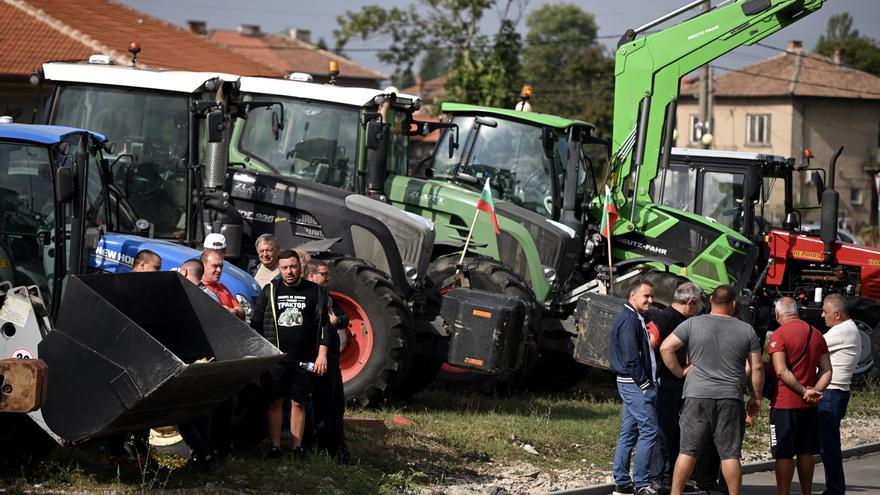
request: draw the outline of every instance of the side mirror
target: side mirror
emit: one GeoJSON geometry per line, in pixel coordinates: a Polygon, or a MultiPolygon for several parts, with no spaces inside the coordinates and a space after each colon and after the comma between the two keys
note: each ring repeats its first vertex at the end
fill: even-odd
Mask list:
{"type": "Polygon", "coordinates": [[[552,158],[554,154],[556,139],[556,133],[552,130],[546,127],[542,129],[542,144],[544,151],[545,156],[548,158],[552,158]]]}
{"type": "Polygon", "coordinates": [[[379,146],[379,143],[382,137],[381,135],[383,130],[381,124],[375,120],[369,120],[366,124],[366,147],[371,150],[377,150],[379,146]]]}
{"type": "Polygon", "coordinates": [[[283,127],[283,123],[281,121],[278,113],[274,111],[271,114],[271,127],[273,140],[277,142],[280,136],[280,132],[283,127]]]}
{"type": "Polygon", "coordinates": [[[223,132],[226,126],[224,113],[219,110],[207,112],[207,128],[208,142],[213,143],[219,143],[223,141],[223,132]]]}
{"type": "Polygon", "coordinates": [[[55,177],[55,193],[57,200],[61,203],[69,203],[74,199],[76,188],[75,183],[76,183],[74,171],[69,167],[59,167],[56,172],[55,177]]]}
{"type": "Polygon", "coordinates": [[[816,185],[817,200],[818,204],[822,203],[823,194],[826,188],[822,176],[817,170],[812,173],[812,180],[816,185]]]}
{"type": "Polygon", "coordinates": [[[459,134],[458,136],[459,128],[455,124],[454,129],[450,129],[450,133],[454,131],[454,134],[450,134],[450,138],[448,142],[448,157],[450,160],[453,156],[455,151],[459,146],[459,134]]]}

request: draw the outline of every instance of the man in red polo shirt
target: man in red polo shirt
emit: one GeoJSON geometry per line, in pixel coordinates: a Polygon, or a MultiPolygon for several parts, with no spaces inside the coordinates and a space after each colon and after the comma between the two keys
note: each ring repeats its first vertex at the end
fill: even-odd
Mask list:
{"type": "Polygon", "coordinates": [[[820,452],[818,404],[831,379],[832,371],[829,352],[825,340],[819,331],[799,318],[797,304],[792,298],[784,297],[777,301],[775,307],[775,316],[780,326],[772,335],[769,346],[769,352],[777,379],[777,391],[775,397],[771,397],[770,428],[770,443],[775,465],[778,493],[782,495],[788,495],[794,473],[796,456],[798,476],[802,493],[811,493],[814,464],[812,456],[820,452]]]}
{"type": "Polygon", "coordinates": [[[222,256],[217,250],[211,249],[205,249],[200,258],[205,268],[202,281],[205,287],[216,295],[222,305],[240,319],[244,319],[245,315],[244,311],[229,289],[219,281],[222,274],[224,261],[222,256]]]}

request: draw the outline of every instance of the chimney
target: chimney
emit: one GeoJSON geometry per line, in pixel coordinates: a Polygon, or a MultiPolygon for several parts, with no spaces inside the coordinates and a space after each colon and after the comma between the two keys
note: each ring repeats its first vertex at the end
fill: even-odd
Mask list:
{"type": "Polygon", "coordinates": [[[845,66],[845,60],[846,50],[839,47],[834,49],[833,60],[834,64],[838,66],[845,66]]]}
{"type": "Polygon", "coordinates": [[[237,28],[238,33],[243,36],[256,37],[261,36],[260,26],[255,24],[240,24],[237,28]]]}
{"type": "Polygon", "coordinates": [[[188,29],[192,34],[201,35],[207,35],[207,26],[206,21],[198,20],[188,20],[187,23],[188,29]]]}
{"type": "Polygon", "coordinates": [[[310,30],[294,28],[288,28],[287,33],[288,37],[295,40],[305,42],[303,43],[311,44],[311,34],[310,30]]]}
{"type": "Polygon", "coordinates": [[[801,40],[791,40],[788,44],[787,51],[790,53],[798,54],[802,52],[803,44],[801,40]]]}

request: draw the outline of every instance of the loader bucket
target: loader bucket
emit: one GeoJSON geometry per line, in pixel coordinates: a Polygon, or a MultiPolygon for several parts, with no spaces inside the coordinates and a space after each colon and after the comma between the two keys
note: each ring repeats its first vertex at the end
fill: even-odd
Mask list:
{"type": "Polygon", "coordinates": [[[158,272],[70,276],[68,280],[54,331],[50,332],[39,345],[39,354],[49,367],[49,393],[42,411],[48,425],[57,434],[68,441],[79,441],[112,433],[179,423],[204,415],[215,405],[232,395],[282,357],[280,351],[191,283],[175,272],[158,272]]]}

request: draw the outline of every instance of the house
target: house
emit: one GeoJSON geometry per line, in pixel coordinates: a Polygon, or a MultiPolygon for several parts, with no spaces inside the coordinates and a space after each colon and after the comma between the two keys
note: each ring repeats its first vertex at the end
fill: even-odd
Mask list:
{"type": "MultiPolygon", "coordinates": [[[[832,58],[804,51],[801,42],[792,41],[785,52],[771,58],[716,77],[714,83],[712,145],[715,149],[777,154],[801,160],[805,149],[810,149],[814,155],[813,167],[827,167],[829,157],[840,145],[846,148],[837,163],[836,188],[840,194],[842,223],[856,229],[868,225],[877,226],[877,194],[873,177],[880,167],[878,152],[880,141],[880,78],[845,66],[843,52],[832,58]]],[[[691,78],[684,78],[677,113],[677,146],[700,147],[700,135],[696,130],[699,117],[697,97],[699,82],[691,78]]],[[[801,205],[816,205],[815,189],[806,173],[802,173],[794,194],[801,205]]],[[[778,221],[781,209],[775,194],[772,201],[771,220],[778,221]]],[[[809,210],[803,221],[817,222],[819,210],[809,210]]]]}
{"type": "Polygon", "coordinates": [[[292,28],[281,34],[263,33],[258,25],[241,24],[235,31],[225,30],[208,30],[205,21],[189,21],[189,30],[227,48],[231,51],[241,54],[286,74],[297,72],[310,74],[315,82],[329,82],[328,70],[330,62],[335,61],[339,71],[336,81],[339,85],[356,87],[379,88],[388,76],[380,72],[370,69],[345,58],[311,44],[310,31],[292,28]]]}
{"type": "Polygon", "coordinates": [[[115,64],[130,64],[132,57],[128,46],[137,41],[141,50],[137,56],[137,65],[173,70],[215,71],[246,75],[279,76],[283,71],[226,49],[179,27],[109,0],[8,0],[0,4],[0,114],[13,116],[17,120],[30,121],[34,107],[38,107],[36,87],[28,83],[29,76],[46,61],[69,60],[85,60],[95,54],[109,55],[115,64]]]}

